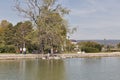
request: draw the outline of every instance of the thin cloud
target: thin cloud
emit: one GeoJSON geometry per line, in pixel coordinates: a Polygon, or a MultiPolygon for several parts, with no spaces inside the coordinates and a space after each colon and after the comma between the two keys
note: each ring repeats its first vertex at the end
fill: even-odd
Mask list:
{"type": "Polygon", "coordinates": [[[79,16],[88,15],[96,12],[98,10],[94,9],[88,10],[90,9],[83,10],[85,9],[81,10],[77,10],[73,9],[72,11],[71,9],[71,15],[75,16],[79,16]]]}
{"type": "Polygon", "coordinates": [[[93,5],[96,4],[97,0],[85,0],[88,2],[93,5]]]}
{"type": "Polygon", "coordinates": [[[84,2],[82,3],[86,4],[86,6],[82,6],[73,8],[71,8],[71,15],[74,16],[78,16],[79,17],[84,16],[88,16],[92,14],[102,13],[106,13],[108,10],[106,7],[106,5],[101,6],[99,2],[97,1],[99,0],[85,0],[85,1],[81,1],[81,3],[84,2]]]}

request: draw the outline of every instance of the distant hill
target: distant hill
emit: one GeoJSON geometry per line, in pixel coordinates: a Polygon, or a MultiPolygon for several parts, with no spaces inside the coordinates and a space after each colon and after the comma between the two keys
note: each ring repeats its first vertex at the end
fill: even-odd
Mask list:
{"type": "Polygon", "coordinates": [[[75,40],[78,42],[83,42],[92,41],[97,42],[104,45],[118,45],[116,44],[120,43],[120,40],[75,40]]]}

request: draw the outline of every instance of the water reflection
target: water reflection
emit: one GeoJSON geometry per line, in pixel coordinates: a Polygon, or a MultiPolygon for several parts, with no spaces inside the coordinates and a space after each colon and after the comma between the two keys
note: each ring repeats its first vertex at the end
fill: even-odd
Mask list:
{"type": "Polygon", "coordinates": [[[15,61],[0,61],[0,80],[15,80],[20,77],[19,76],[19,74],[18,76],[19,72],[19,63],[15,61]]]}
{"type": "Polygon", "coordinates": [[[1,61],[0,64],[0,80],[65,80],[65,75],[64,64],[63,60],[39,60],[35,59],[37,60],[27,60],[11,61],[1,61]]]}
{"type": "Polygon", "coordinates": [[[85,58],[73,59],[69,59],[65,60],[65,64],[67,75],[67,80],[119,80],[120,78],[119,74],[120,74],[119,68],[120,66],[120,62],[119,64],[120,59],[116,57],[111,57],[107,58],[85,58]]]}
{"type": "Polygon", "coordinates": [[[37,59],[31,60],[13,60],[1,61],[0,59],[0,80],[119,80],[120,78],[119,73],[120,75],[119,67],[120,69],[120,58],[114,57],[115,58],[109,57],[111,58],[76,58],[61,60],[41,60],[37,59]]]}

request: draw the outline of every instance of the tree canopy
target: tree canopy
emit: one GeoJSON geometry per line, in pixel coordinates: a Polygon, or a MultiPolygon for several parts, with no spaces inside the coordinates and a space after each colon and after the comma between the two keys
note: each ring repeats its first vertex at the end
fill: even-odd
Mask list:
{"type": "Polygon", "coordinates": [[[68,10],[60,5],[61,4],[56,4],[57,0],[29,0],[23,1],[21,4],[21,0],[16,0],[15,9],[19,12],[20,12],[21,15],[27,18],[32,21],[35,25],[34,26],[36,27],[38,34],[37,32],[39,44],[40,49],[39,47],[39,50],[43,53],[44,53],[44,49],[48,47],[54,48],[55,46],[60,47],[62,46],[65,39],[66,39],[66,35],[68,30],[68,26],[64,18],[64,15],[69,14],[69,10],[68,10]]]}

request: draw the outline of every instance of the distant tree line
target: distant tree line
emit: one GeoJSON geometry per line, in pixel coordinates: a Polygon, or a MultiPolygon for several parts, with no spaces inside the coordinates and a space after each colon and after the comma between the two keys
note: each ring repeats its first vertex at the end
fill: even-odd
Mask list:
{"type": "Polygon", "coordinates": [[[31,22],[29,21],[21,22],[17,23],[14,27],[12,24],[13,23],[11,23],[6,20],[2,20],[0,24],[0,52],[3,53],[14,53],[18,51],[20,47],[26,46],[26,48],[27,46],[29,51],[32,50],[32,46],[37,46],[37,45],[33,43],[33,38],[31,37],[35,37],[30,34],[34,33],[32,34],[35,35],[35,30],[34,30],[31,22]]]}
{"type": "Polygon", "coordinates": [[[45,53],[52,48],[58,50],[56,51],[61,51],[62,41],[60,44],[59,39],[61,37],[65,37],[63,38],[65,39],[67,31],[66,30],[64,27],[65,26],[57,31],[62,30],[60,34],[60,37],[59,36],[59,32],[57,33],[56,31],[56,35],[54,32],[49,33],[49,30],[47,30],[49,34],[43,33],[44,35],[44,43],[40,44],[39,45],[38,29],[35,28],[30,21],[20,22],[19,21],[16,25],[12,26],[14,25],[6,20],[2,20],[0,24],[0,53],[14,53],[19,52],[19,50],[22,46],[22,48],[25,47],[26,47],[28,52],[39,51],[39,49],[41,46],[45,48],[44,49],[45,53]],[[58,37],[57,35],[58,33],[58,37]]]}
{"type": "Polygon", "coordinates": [[[26,47],[30,53],[31,52],[34,50],[38,50],[38,53],[45,53],[48,51],[54,52],[53,51],[54,49],[58,49],[56,50],[61,51],[61,48],[64,47],[64,42],[66,39],[67,33],[69,29],[67,23],[64,18],[64,15],[69,14],[69,10],[68,10],[60,5],[60,4],[55,3],[58,1],[56,0],[28,0],[20,2],[22,1],[20,0],[15,0],[15,4],[14,9],[19,12],[22,16],[29,19],[29,21],[21,22],[17,23],[14,27],[12,24],[5,20],[2,21],[0,25],[0,51],[1,53],[6,52],[16,52],[18,51],[20,47],[26,47]]]}
{"type": "MultiPolygon", "coordinates": [[[[18,22],[16,25],[14,25],[6,20],[2,20],[0,24],[0,53],[19,53],[19,49],[25,47],[27,48],[28,53],[33,53],[31,52],[40,53],[39,51],[42,45],[44,52],[44,53],[48,53],[51,49],[52,47],[54,51],[61,52],[61,51],[68,52],[75,52],[80,50],[89,53],[97,52],[101,52],[103,48],[107,49],[105,51],[109,52],[112,49],[118,49],[120,48],[120,44],[119,42],[116,46],[108,45],[98,44],[100,43],[90,41],[84,42],[80,42],[76,44],[72,44],[71,41],[72,40],[66,39],[67,35],[67,30],[65,25],[60,27],[62,28],[60,29],[58,30],[56,27],[55,31],[56,32],[52,31],[47,30],[44,34],[43,32],[44,36],[43,36],[44,41],[40,44],[39,40],[39,32],[37,28],[33,25],[31,21],[18,22]],[[60,41],[60,38],[64,38],[62,39],[60,41]],[[48,31],[48,35],[46,32],[48,31]],[[60,32],[58,31],[60,30],[60,32]]],[[[58,25],[54,26],[57,27],[57,26],[58,25]]]]}
{"type": "Polygon", "coordinates": [[[69,30],[67,22],[64,18],[64,14],[65,15],[69,14],[69,10],[63,7],[59,4],[57,4],[57,0],[28,0],[20,2],[22,1],[20,0],[15,0],[15,7],[14,5],[15,10],[19,12],[22,16],[29,19],[29,21],[19,22],[15,25],[14,25],[6,20],[1,21],[0,26],[0,52],[3,53],[8,52],[10,53],[15,52],[19,52],[19,48],[22,47],[26,47],[28,52],[32,52],[35,50],[39,51],[36,53],[46,53],[49,51],[53,52],[53,50],[57,50],[57,51],[61,52],[61,48],[65,49],[64,48],[64,44],[66,40],[67,34],[67,33],[71,31],[69,30]]]}

